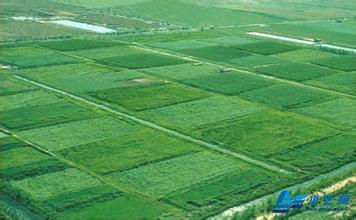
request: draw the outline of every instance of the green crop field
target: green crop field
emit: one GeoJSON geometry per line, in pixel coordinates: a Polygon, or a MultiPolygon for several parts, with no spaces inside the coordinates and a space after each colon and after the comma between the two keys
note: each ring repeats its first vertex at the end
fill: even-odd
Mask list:
{"type": "Polygon", "coordinates": [[[44,219],[105,220],[209,219],[213,220],[288,219],[355,219],[355,205],[354,199],[356,156],[356,2],[352,0],[253,0],[120,0],[11,0],[0,3],[0,220],[40,220],[44,219]],[[304,201],[300,209],[283,200],[289,208],[286,213],[273,214],[281,191],[290,190],[290,200],[295,202],[298,194],[320,194],[318,204],[311,206],[310,196],[304,201]],[[323,193],[335,195],[330,212],[320,212],[312,208],[325,208],[323,193]],[[336,205],[341,194],[351,194],[349,204],[336,205]]]}
{"type": "Polygon", "coordinates": [[[309,64],[292,62],[293,63],[285,62],[283,63],[269,66],[256,68],[258,69],[255,70],[260,73],[269,75],[280,78],[288,79],[296,81],[302,81],[329,75],[334,73],[337,71],[326,68],[324,68],[317,66],[309,64]]]}

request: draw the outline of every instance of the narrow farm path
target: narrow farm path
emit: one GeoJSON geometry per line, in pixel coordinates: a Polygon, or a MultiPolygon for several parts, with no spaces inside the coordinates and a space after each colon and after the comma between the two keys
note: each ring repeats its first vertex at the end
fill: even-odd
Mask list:
{"type": "Polygon", "coordinates": [[[163,127],[159,125],[145,120],[132,115],[115,110],[105,105],[97,103],[67,92],[29,79],[22,77],[23,76],[14,75],[13,77],[20,80],[36,86],[41,88],[47,90],[63,95],[91,106],[98,108],[115,115],[124,118],[131,120],[143,125],[176,137],[199,145],[210,149],[223,154],[229,155],[247,162],[264,168],[275,172],[290,173],[283,169],[273,165],[265,163],[259,160],[253,159],[241,154],[227,150],[218,146],[195,138],[181,133],[171,129],[163,127]]]}

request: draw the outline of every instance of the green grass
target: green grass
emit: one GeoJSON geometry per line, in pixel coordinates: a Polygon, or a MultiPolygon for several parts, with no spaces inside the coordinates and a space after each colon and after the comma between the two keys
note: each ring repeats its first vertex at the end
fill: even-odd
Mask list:
{"type": "Polygon", "coordinates": [[[223,46],[229,47],[231,46],[244,44],[256,42],[256,40],[251,38],[247,38],[238,36],[223,36],[223,37],[205,38],[201,39],[201,41],[204,41],[209,42],[223,46]]]}
{"type": "Polygon", "coordinates": [[[281,151],[295,147],[300,145],[336,134],[340,132],[323,124],[318,121],[314,121],[304,117],[289,113],[271,112],[267,111],[251,115],[243,118],[220,123],[216,125],[201,129],[199,132],[202,138],[213,143],[221,144],[224,147],[236,151],[241,151],[254,156],[268,157],[281,151]]]}
{"type": "Polygon", "coordinates": [[[246,44],[242,44],[234,46],[235,47],[249,52],[266,55],[270,55],[280,53],[297,50],[301,48],[300,47],[276,42],[271,42],[267,41],[265,42],[259,42],[246,44]]]}
{"type": "Polygon", "coordinates": [[[356,140],[356,134],[343,134],[334,137],[328,138],[324,140],[318,142],[307,144],[301,147],[276,155],[272,160],[274,162],[286,165],[287,164],[292,167],[296,167],[302,170],[311,172],[312,173],[323,173],[339,167],[350,162],[354,161],[356,154],[354,144],[356,140]]]}
{"type": "Polygon", "coordinates": [[[295,112],[309,116],[326,120],[334,123],[338,123],[342,125],[353,127],[356,126],[356,99],[339,98],[341,99],[337,99],[310,106],[294,110],[295,112]]]}
{"type": "Polygon", "coordinates": [[[82,145],[61,151],[59,152],[62,156],[83,166],[87,167],[96,172],[105,174],[115,171],[141,166],[150,162],[177,155],[200,150],[200,147],[191,144],[168,136],[162,133],[146,128],[141,128],[136,131],[115,137],[82,145]]]}
{"type": "Polygon", "coordinates": [[[348,54],[350,55],[339,55],[331,57],[319,59],[312,60],[311,62],[315,64],[327,67],[332,68],[339,70],[348,71],[352,71],[356,70],[356,64],[355,59],[356,61],[356,55],[352,54],[348,54]]]}
{"type": "Polygon", "coordinates": [[[49,1],[56,2],[62,4],[68,4],[68,5],[84,7],[90,9],[102,8],[113,7],[123,5],[128,5],[143,2],[148,1],[146,0],[122,0],[119,2],[115,0],[104,0],[100,2],[98,2],[94,0],[51,0],[49,1]]]}
{"type": "Polygon", "coordinates": [[[24,93],[20,93],[6,96],[0,96],[0,103],[6,103],[6,105],[0,105],[0,111],[7,111],[12,110],[17,108],[37,106],[43,104],[49,104],[54,103],[60,101],[59,97],[53,94],[49,93],[40,90],[38,91],[32,91],[24,93]]]}
{"type": "Polygon", "coordinates": [[[79,39],[70,39],[68,40],[60,40],[43,42],[39,43],[39,45],[53,49],[59,50],[62,51],[69,51],[85,49],[97,48],[106,47],[112,47],[120,45],[121,43],[116,42],[107,40],[99,40],[79,39]]]}
{"type": "Polygon", "coordinates": [[[113,200],[108,201],[94,204],[94,205],[70,212],[65,212],[57,218],[59,219],[72,220],[100,219],[102,219],[104,215],[106,219],[114,219],[120,216],[120,218],[129,220],[144,219],[157,219],[164,213],[164,209],[159,206],[138,197],[131,196],[126,194],[117,198],[113,200]]]}
{"type": "Polygon", "coordinates": [[[213,180],[218,177],[231,172],[237,169],[244,169],[250,166],[240,161],[236,161],[230,158],[207,152],[201,152],[163,161],[134,169],[118,173],[114,173],[110,175],[113,179],[130,185],[141,191],[142,193],[153,196],[160,196],[167,195],[174,192],[208,180],[213,180]]]}
{"type": "Polygon", "coordinates": [[[95,119],[85,120],[68,123],[48,127],[33,129],[25,131],[20,132],[20,135],[30,141],[41,146],[46,149],[52,151],[56,151],[61,150],[75,146],[80,145],[113,137],[118,136],[137,129],[137,125],[133,124],[110,117],[104,117],[95,119]]]}
{"type": "Polygon", "coordinates": [[[208,98],[182,103],[161,108],[144,111],[140,114],[147,119],[166,126],[176,128],[185,131],[194,129],[200,126],[204,126],[208,124],[223,120],[228,120],[244,116],[259,111],[263,108],[237,98],[215,97],[216,96],[208,98]]]}
{"type": "Polygon", "coordinates": [[[335,97],[325,92],[305,88],[292,85],[284,84],[275,85],[254,90],[250,91],[240,94],[240,96],[249,100],[260,102],[269,106],[279,109],[289,109],[296,108],[302,106],[309,105],[328,100],[332,99],[335,97]]]}
{"type": "Polygon", "coordinates": [[[211,47],[207,47],[191,49],[179,50],[178,52],[195,57],[215,61],[224,61],[249,56],[250,54],[248,53],[235,48],[230,47],[216,46],[209,46],[211,47]]]}
{"type": "Polygon", "coordinates": [[[38,106],[18,108],[7,111],[1,112],[0,110],[0,124],[7,128],[11,130],[25,130],[33,128],[36,128],[74,121],[99,117],[100,115],[91,110],[85,108],[74,104],[69,102],[62,101],[58,102],[49,104],[43,104],[38,106]]]}
{"type": "Polygon", "coordinates": [[[89,95],[98,99],[123,106],[127,109],[137,111],[154,108],[157,108],[182,102],[185,102],[206,97],[209,95],[201,91],[193,89],[176,84],[163,84],[159,83],[157,84],[125,87],[117,88],[89,93],[89,95]]]}
{"type": "Polygon", "coordinates": [[[306,81],[307,84],[309,84],[323,88],[324,88],[336,91],[342,92],[353,95],[356,95],[356,86],[355,88],[356,80],[356,72],[341,72],[343,73],[339,73],[335,74],[306,81]]]}
{"type": "Polygon", "coordinates": [[[95,60],[98,62],[107,65],[115,67],[122,67],[132,69],[138,69],[151,67],[162,66],[172,65],[179,64],[187,62],[187,61],[178,58],[151,53],[152,54],[148,54],[142,53],[144,54],[139,54],[124,56],[119,56],[109,57],[98,59],[95,60]]]}
{"type": "Polygon", "coordinates": [[[44,200],[54,196],[59,195],[63,193],[74,192],[82,190],[88,188],[103,185],[100,181],[95,178],[76,169],[72,168],[61,171],[42,175],[41,175],[20,180],[16,181],[10,181],[11,186],[18,189],[23,191],[33,200],[44,200]]]}
{"type": "Polygon", "coordinates": [[[240,93],[251,90],[267,86],[274,84],[274,81],[247,74],[240,72],[234,71],[232,72],[227,72],[212,74],[208,76],[199,77],[186,80],[182,81],[182,83],[206,90],[221,93],[227,95],[239,94],[240,93]]]}
{"type": "Polygon", "coordinates": [[[279,78],[287,79],[295,81],[303,81],[319,77],[330,75],[336,72],[337,71],[318,66],[305,63],[285,62],[283,63],[264,67],[260,67],[255,70],[260,73],[270,75],[279,78]]]}

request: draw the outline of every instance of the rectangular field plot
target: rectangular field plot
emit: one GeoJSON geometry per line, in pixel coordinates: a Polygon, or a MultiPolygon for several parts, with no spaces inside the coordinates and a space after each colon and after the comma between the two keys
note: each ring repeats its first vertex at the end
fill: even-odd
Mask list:
{"type": "Polygon", "coordinates": [[[108,40],[108,39],[103,40],[97,39],[71,39],[67,40],[57,40],[38,43],[42,46],[62,51],[68,51],[84,49],[96,48],[107,47],[111,47],[120,45],[121,43],[116,42],[108,40]]]}
{"type": "Polygon", "coordinates": [[[271,172],[262,169],[257,167],[247,166],[222,177],[217,178],[212,181],[192,186],[187,190],[182,193],[171,196],[168,200],[179,207],[181,207],[190,213],[194,212],[201,218],[226,209],[231,206],[231,204],[237,205],[247,200],[250,200],[262,193],[266,193],[266,189],[270,186],[270,189],[281,187],[276,180],[280,178],[271,172]],[[276,184],[273,187],[272,184],[276,184]]]}
{"type": "Polygon", "coordinates": [[[65,170],[57,172],[45,174],[16,181],[11,181],[10,185],[16,189],[24,191],[33,200],[44,200],[49,198],[55,196],[65,193],[74,192],[93,187],[103,185],[99,180],[74,168],[70,168],[65,170]]]}
{"type": "Polygon", "coordinates": [[[153,67],[160,66],[174,65],[177,64],[186,63],[187,61],[175,57],[167,56],[152,53],[150,54],[139,54],[124,56],[119,56],[109,57],[98,59],[95,60],[98,62],[107,65],[115,67],[122,67],[132,69],[137,69],[153,67]]]}
{"type": "Polygon", "coordinates": [[[139,54],[146,53],[142,51],[144,50],[137,49],[129,46],[115,46],[111,47],[95,48],[89,49],[85,49],[73,51],[70,51],[70,55],[71,54],[91,59],[97,59],[115,56],[123,56],[139,54]]]}
{"type": "Polygon", "coordinates": [[[7,179],[14,179],[16,180],[25,178],[31,176],[38,175],[65,169],[67,166],[61,162],[45,154],[34,149],[22,142],[18,140],[14,139],[12,143],[8,140],[5,140],[6,143],[4,143],[6,150],[1,151],[0,159],[1,161],[0,174],[2,178],[7,179]],[[13,146],[16,144],[18,146],[13,146]]]}
{"type": "Polygon", "coordinates": [[[100,91],[89,93],[89,95],[101,100],[116,104],[123,106],[128,109],[136,111],[154,108],[162,107],[167,105],[171,105],[176,103],[185,102],[206,97],[209,96],[203,92],[187,87],[176,84],[167,84],[155,83],[151,85],[136,86],[124,87],[100,91]]]}
{"type": "Polygon", "coordinates": [[[21,74],[25,76],[48,85],[67,91],[78,93],[83,93],[87,92],[114,88],[116,87],[125,86],[129,85],[133,83],[125,82],[127,80],[142,78],[144,74],[134,71],[114,71],[110,69],[100,66],[92,64],[75,64],[71,65],[64,65],[52,67],[37,68],[37,69],[30,71],[31,69],[16,71],[15,73],[21,74]]]}
{"type": "Polygon", "coordinates": [[[309,61],[313,60],[318,59],[328,58],[334,56],[334,54],[320,50],[314,49],[299,49],[301,50],[290,51],[283,53],[276,54],[275,57],[286,59],[293,61],[301,61],[299,62],[309,61]]]}
{"type": "Polygon", "coordinates": [[[247,91],[263,87],[269,86],[274,84],[273,80],[266,79],[236,71],[229,72],[212,74],[208,76],[199,77],[181,81],[182,83],[202,89],[216,92],[228,95],[238,94],[247,91]]]}
{"type": "Polygon", "coordinates": [[[113,179],[130,185],[136,188],[146,194],[154,196],[163,196],[196,184],[211,180],[235,171],[240,171],[249,168],[249,165],[231,158],[223,156],[219,154],[215,154],[208,152],[201,152],[167,160],[118,173],[114,173],[110,175],[113,179]],[[176,178],[178,176],[181,178],[176,178]]]}
{"type": "Polygon", "coordinates": [[[81,61],[76,58],[41,48],[33,47],[21,47],[19,48],[7,48],[2,51],[0,58],[0,63],[2,64],[16,66],[22,68],[36,67],[43,66],[47,66],[63,64],[72,63],[77,63],[81,61]]]}
{"type": "Polygon", "coordinates": [[[356,140],[356,136],[353,132],[349,134],[344,134],[322,140],[314,143],[308,144],[296,149],[278,154],[273,157],[272,161],[284,165],[288,165],[293,168],[293,167],[297,167],[298,169],[312,173],[323,173],[339,167],[350,162],[354,161],[356,153],[355,146],[356,140]]]}
{"type": "Polygon", "coordinates": [[[261,55],[259,54],[255,54],[250,56],[234,59],[227,61],[227,63],[232,64],[235,66],[240,67],[250,68],[268,65],[277,64],[285,62],[286,61],[272,56],[261,55]]]}
{"type": "Polygon", "coordinates": [[[356,95],[356,72],[341,72],[343,73],[339,73],[327,76],[314,79],[310,80],[305,83],[328,89],[346,93],[354,95],[356,95]]]}
{"type": "Polygon", "coordinates": [[[31,107],[37,106],[43,104],[49,104],[57,102],[61,100],[60,97],[56,96],[56,95],[39,90],[37,91],[32,91],[24,93],[20,93],[11,95],[4,96],[0,96],[0,103],[6,103],[6,105],[4,104],[0,105],[0,111],[7,111],[18,108],[31,107]]]}
{"type": "Polygon", "coordinates": [[[240,96],[249,100],[257,101],[266,104],[266,105],[280,109],[289,109],[296,108],[302,106],[309,105],[336,98],[328,93],[312,89],[309,89],[292,85],[286,84],[278,84],[275,85],[258,89],[249,91],[244,93],[241,93],[240,96]]]}
{"type": "Polygon", "coordinates": [[[115,137],[82,145],[61,151],[59,153],[66,158],[91,169],[96,172],[104,174],[119,170],[127,169],[145,164],[152,161],[161,160],[164,158],[173,157],[177,155],[185,154],[195,152],[200,150],[200,147],[168,136],[164,134],[148,128],[142,128],[135,131],[115,137]]]}
{"type": "Polygon", "coordinates": [[[162,42],[149,44],[150,46],[167,49],[170,50],[181,50],[190,49],[201,48],[206,47],[213,46],[216,44],[207,42],[195,40],[182,40],[180,41],[166,42],[162,42]]]}
{"type": "Polygon", "coordinates": [[[294,46],[290,45],[276,42],[268,42],[264,41],[266,42],[259,42],[246,44],[242,44],[234,46],[235,47],[249,52],[266,55],[270,55],[280,53],[296,50],[300,49],[302,47],[294,46]]]}
{"type": "Polygon", "coordinates": [[[332,74],[337,72],[337,71],[315,65],[308,64],[306,63],[284,62],[284,63],[280,64],[263,67],[257,68],[257,72],[264,74],[270,75],[279,78],[288,79],[296,81],[303,81],[332,74]]]}
{"type": "Polygon", "coordinates": [[[355,59],[356,61],[356,55],[352,54],[348,54],[350,55],[339,55],[331,57],[313,60],[311,62],[315,64],[331,68],[346,71],[355,71],[356,69],[356,64],[355,59]]]}
{"type": "Polygon", "coordinates": [[[17,93],[29,92],[30,91],[37,90],[37,88],[33,86],[28,85],[14,80],[0,80],[0,88],[1,88],[0,92],[0,96],[16,94],[17,93]]]}
{"type": "Polygon", "coordinates": [[[95,119],[87,120],[68,123],[42,128],[33,129],[25,131],[20,132],[20,135],[28,140],[45,148],[51,151],[56,151],[61,150],[75,146],[85,144],[96,141],[102,140],[127,133],[136,130],[139,125],[133,124],[110,117],[103,117],[95,119]]]}
{"type": "Polygon", "coordinates": [[[253,43],[259,40],[237,36],[236,36],[226,36],[222,37],[218,37],[201,39],[201,41],[209,42],[212,43],[217,44],[221,46],[229,47],[231,46],[244,44],[253,43]]]}
{"type": "Polygon", "coordinates": [[[189,55],[191,56],[209,60],[218,61],[223,61],[245,57],[250,55],[250,53],[245,52],[235,48],[230,47],[216,46],[212,46],[210,47],[206,47],[193,49],[179,50],[178,52],[189,55]]]}
{"type": "Polygon", "coordinates": [[[158,67],[143,69],[142,71],[159,77],[166,78],[179,81],[195,78],[207,76],[219,73],[221,69],[214,66],[203,64],[199,65],[189,64],[191,63],[187,64],[174,65],[170,66],[158,67]]]}
{"type": "Polygon", "coordinates": [[[352,127],[356,126],[356,100],[354,99],[340,98],[342,99],[337,99],[310,106],[294,110],[295,112],[309,116],[323,119],[330,122],[337,123],[343,125],[352,127]]]}
{"type": "Polygon", "coordinates": [[[93,205],[76,210],[64,212],[58,216],[58,219],[65,220],[90,219],[102,219],[104,215],[106,219],[116,219],[119,215],[121,219],[129,220],[146,219],[160,219],[160,216],[166,211],[161,207],[146,200],[126,194],[114,199],[108,201],[100,202],[93,204],[93,205]]]}
{"type": "Polygon", "coordinates": [[[178,104],[151,110],[144,111],[141,113],[143,117],[163,125],[185,130],[195,129],[195,128],[219,121],[232,119],[248,115],[249,114],[260,111],[262,107],[253,104],[234,97],[228,97],[230,98],[214,96],[212,97],[202,99],[178,104]]]}
{"type": "Polygon", "coordinates": [[[316,120],[314,121],[308,118],[289,113],[271,112],[270,111],[253,114],[243,118],[221,123],[210,127],[201,129],[199,132],[202,138],[213,143],[221,144],[225,147],[235,151],[242,151],[250,155],[269,156],[284,150],[293,148],[293,147],[333,135],[338,134],[338,130],[329,127],[325,124],[323,124],[316,120]]]}
{"type": "Polygon", "coordinates": [[[100,117],[100,114],[93,111],[72,103],[67,101],[59,101],[59,102],[47,104],[46,103],[39,105],[35,106],[18,108],[6,111],[0,111],[0,124],[9,129],[20,130],[24,130],[32,128],[35,128],[74,121],[79,120],[100,117]]]}

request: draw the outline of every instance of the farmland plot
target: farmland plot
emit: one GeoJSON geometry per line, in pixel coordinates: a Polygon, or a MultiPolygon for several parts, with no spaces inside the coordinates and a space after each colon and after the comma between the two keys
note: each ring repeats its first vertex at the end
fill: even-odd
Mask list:
{"type": "Polygon", "coordinates": [[[312,173],[323,173],[328,171],[339,167],[350,162],[354,161],[356,153],[355,149],[356,135],[353,133],[348,133],[328,138],[317,142],[304,145],[298,148],[293,149],[289,151],[283,152],[274,156],[272,160],[277,163],[285,165],[289,165],[291,168],[296,167],[302,170],[312,173]]]}
{"type": "Polygon", "coordinates": [[[233,47],[235,47],[249,52],[266,55],[270,55],[280,53],[297,50],[301,48],[297,46],[292,46],[292,45],[275,42],[271,42],[265,41],[264,42],[260,42],[245,44],[240,44],[233,47]]]}
{"type": "Polygon", "coordinates": [[[286,59],[293,61],[298,61],[302,62],[309,61],[317,59],[321,59],[328,58],[334,56],[334,54],[320,50],[314,49],[302,49],[298,50],[290,51],[283,53],[281,53],[274,55],[276,57],[286,59]]]}
{"type": "Polygon", "coordinates": [[[342,125],[352,127],[356,126],[356,99],[339,98],[341,99],[336,99],[325,102],[310,106],[294,110],[295,112],[309,116],[326,120],[334,123],[338,123],[342,125]]]}
{"type": "Polygon", "coordinates": [[[27,92],[35,90],[38,88],[24,84],[23,83],[12,80],[0,80],[0,86],[1,90],[0,92],[0,96],[16,94],[17,93],[27,92]]]}
{"type": "Polygon", "coordinates": [[[206,47],[213,46],[216,44],[207,42],[195,40],[182,40],[180,41],[166,42],[162,42],[149,44],[150,46],[155,47],[171,50],[181,50],[190,49],[201,48],[206,47]]]}
{"type": "Polygon", "coordinates": [[[63,123],[85,119],[95,118],[101,115],[93,111],[69,102],[63,101],[59,102],[47,104],[45,103],[37,106],[27,107],[18,108],[6,111],[0,111],[0,124],[9,129],[18,130],[24,130],[32,128],[36,128],[46,126],[63,123]]]}
{"type": "Polygon", "coordinates": [[[213,74],[207,76],[199,77],[181,81],[182,83],[202,89],[216,92],[228,95],[238,94],[247,91],[255,89],[272,85],[275,83],[273,80],[263,79],[262,78],[236,71],[232,71],[213,74]]]}
{"type": "Polygon", "coordinates": [[[178,58],[151,53],[151,54],[146,53],[142,53],[142,54],[131,55],[125,56],[118,56],[102,58],[100,59],[96,59],[97,62],[107,65],[115,67],[122,67],[132,69],[138,69],[152,67],[160,66],[173,65],[177,64],[186,63],[187,61],[178,58]]]}
{"type": "Polygon", "coordinates": [[[70,40],[51,41],[43,42],[39,43],[39,45],[50,48],[62,51],[68,51],[86,49],[96,48],[107,47],[111,47],[121,45],[121,43],[116,42],[105,39],[106,40],[99,40],[79,39],[68,39],[70,40]]]}
{"type": "Polygon", "coordinates": [[[250,56],[234,59],[233,59],[226,61],[228,63],[238,67],[252,68],[254,67],[265,66],[282,63],[286,61],[275,57],[257,54],[255,54],[250,56]]]}
{"type": "Polygon", "coordinates": [[[207,98],[173,105],[141,112],[140,115],[146,118],[162,125],[183,130],[183,131],[192,130],[200,126],[202,126],[219,121],[232,119],[245,116],[252,113],[260,111],[264,108],[234,97],[226,97],[214,96],[207,98]]]}
{"type": "Polygon", "coordinates": [[[36,175],[38,175],[61,170],[65,169],[67,166],[59,161],[54,159],[43,153],[36,150],[24,143],[10,136],[6,142],[7,150],[3,150],[0,155],[1,163],[0,173],[2,178],[7,179],[12,179],[17,180],[36,175]]]}
{"type": "Polygon", "coordinates": [[[157,197],[167,195],[181,189],[210,180],[237,170],[242,170],[250,166],[240,161],[236,161],[230,158],[208,152],[201,152],[167,160],[130,170],[109,175],[115,180],[129,184],[146,194],[157,197]],[[180,179],[175,177],[180,176],[180,179]]]}
{"type": "Polygon", "coordinates": [[[75,58],[48,50],[42,48],[30,47],[21,47],[19,48],[7,48],[2,51],[0,58],[0,63],[7,65],[18,66],[16,67],[24,68],[44,66],[48,66],[55,65],[73,63],[77,63],[82,62],[75,58]]]}
{"type": "Polygon", "coordinates": [[[179,50],[178,52],[189,55],[191,56],[209,60],[216,61],[223,61],[245,57],[250,55],[250,53],[242,51],[238,49],[230,47],[216,46],[211,46],[209,47],[197,48],[193,49],[179,50]]]}
{"type": "Polygon", "coordinates": [[[38,68],[34,70],[30,69],[15,71],[17,73],[40,82],[63,90],[75,93],[83,93],[93,91],[109,89],[134,84],[134,81],[129,81],[131,80],[144,77],[142,73],[135,71],[118,71],[92,64],[75,64],[73,65],[66,65],[56,66],[56,68],[50,67],[38,68]]]}
{"type": "Polygon", "coordinates": [[[57,96],[53,94],[39,90],[37,91],[32,91],[24,93],[20,93],[11,95],[4,96],[0,96],[0,103],[8,103],[5,105],[0,105],[0,111],[7,111],[18,108],[27,107],[33,107],[42,104],[48,104],[60,101],[60,97],[57,96]]]}
{"type": "Polygon", "coordinates": [[[257,72],[264,74],[270,75],[278,78],[282,78],[291,80],[296,81],[303,81],[319,77],[330,75],[337,72],[337,71],[326,68],[321,67],[314,65],[303,63],[289,62],[285,62],[283,63],[269,66],[256,68],[257,72]]]}
{"type": "Polygon", "coordinates": [[[51,197],[65,193],[74,192],[93,187],[102,185],[103,183],[93,177],[78,170],[73,168],[70,168],[65,170],[57,172],[41,175],[20,180],[16,181],[11,181],[10,183],[12,187],[19,189],[27,193],[32,200],[45,200],[51,197]],[[62,184],[58,184],[59,181],[62,184]]]}
{"type": "Polygon", "coordinates": [[[355,88],[356,80],[356,72],[343,72],[335,74],[306,81],[307,84],[313,85],[319,87],[337,91],[342,92],[353,95],[356,95],[356,86],[355,88]]]}
{"type": "Polygon", "coordinates": [[[281,18],[271,15],[260,13],[256,13],[238,10],[234,10],[193,4],[189,4],[181,2],[165,1],[155,1],[153,5],[151,2],[145,2],[123,7],[114,8],[117,12],[131,16],[144,18],[179,25],[199,27],[209,27],[217,25],[232,25],[247,24],[278,22],[281,18]]]}
{"type": "Polygon", "coordinates": [[[149,85],[123,87],[106,90],[98,91],[93,93],[89,93],[89,95],[99,99],[123,106],[128,109],[136,111],[148,109],[161,107],[178,103],[185,102],[206,97],[209,96],[203,92],[187,87],[176,84],[166,83],[161,84],[156,82],[149,85]]]}
{"type": "Polygon", "coordinates": [[[110,138],[114,136],[118,136],[137,129],[137,125],[123,121],[110,117],[103,117],[99,118],[79,121],[41,128],[33,129],[25,131],[20,132],[21,136],[51,151],[56,151],[61,150],[75,146],[105,139],[110,138]]]}
{"type": "Polygon", "coordinates": [[[265,104],[269,106],[284,110],[285,109],[290,109],[313,104],[328,100],[336,98],[328,93],[296,86],[292,85],[284,84],[275,85],[245,92],[240,94],[240,96],[249,100],[257,101],[265,104]]]}
{"type": "Polygon", "coordinates": [[[165,211],[162,207],[140,198],[126,194],[119,197],[108,201],[97,203],[88,207],[83,208],[78,210],[66,212],[58,217],[60,219],[67,220],[88,219],[92,218],[95,219],[99,219],[104,216],[110,219],[114,219],[118,216],[124,219],[130,220],[143,219],[158,219],[165,211]]]}
{"type": "Polygon", "coordinates": [[[69,53],[75,55],[91,59],[99,59],[103,58],[112,57],[113,55],[118,56],[125,56],[139,54],[145,53],[142,50],[136,49],[132,47],[126,46],[114,46],[112,47],[94,48],[90,49],[86,49],[71,51],[69,51],[69,53]]]}
{"type": "Polygon", "coordinates": [[[219,73],[221,69],[210,65],[202,64],[196,65],[192,64],[188,63],[190,64],[183,64],[168,66],[158,67],[143,69],[142,71],[146,73],[154,75],[160,77],[174,80],[181,81],[190,79],[195,78],[207,76],[219,73]]]}
{"type": "Polygon", "coordinates": [[[315,64],[327,67],[332,68],[339,70],[348,71],[355,71],[356,69],[356,65],[355,58],[356,60],[356,55],[352,54],[348,54],[350,55],[339,55],[331,57],[318,59],[317,59],[310,61],[315,64]]]}
{"type": "Polygon", "coordinates": [[[253,156],[257,155],[263,157],[272,155],[287,149],[291,149],[296,146],[320,139],[340,133],[339,131],[319,122],[319,121],[288,113],[274,112],[265,111],[260,113],[252,114],[243,118],[219,123],[215,125],[199,130],[200,136],[205,140],[222,145],[222,146],[235,151],[241,151],[253,156]]]}
{"type": "Polygon", "coordinates": [[[194,145],[178,139],[172,138],[162,133],[146,128],[140,128],[136,130],[119,136],[106,139],[85,144],[61,151],[59,153],[66,158],[87,167],[96,172],[103,174],[126,169],[143,165],[153,161],[161,160],[170,157],[175,157],[175,155],[185,154],[195,152],[201,150],[199,146],[194,145]]]}

